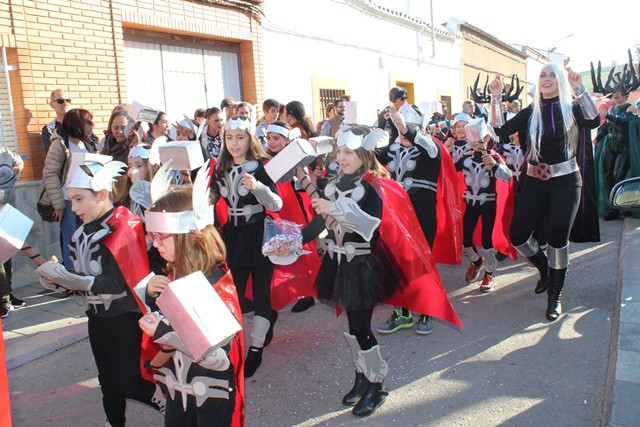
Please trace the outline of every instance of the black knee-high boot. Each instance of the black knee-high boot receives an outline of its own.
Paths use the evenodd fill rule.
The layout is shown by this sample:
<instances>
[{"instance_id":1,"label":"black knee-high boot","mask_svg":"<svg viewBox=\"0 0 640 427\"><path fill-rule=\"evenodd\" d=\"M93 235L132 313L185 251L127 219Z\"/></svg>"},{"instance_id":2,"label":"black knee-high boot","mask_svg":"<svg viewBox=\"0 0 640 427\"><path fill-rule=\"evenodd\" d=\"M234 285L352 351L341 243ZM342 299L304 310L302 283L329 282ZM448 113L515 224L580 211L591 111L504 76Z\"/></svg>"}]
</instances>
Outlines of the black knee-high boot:
<instances>
[{"instance_id":1,"label":"black knee-high boot","mask_svg":"<svg viewBox=\"0 0 640 427\"><path fill-rule=\"evenodd\" d=\"M563 287L567 271L567 268L557 269L549 268L549 276L548 302L546 313L547 320L555 321L562 312L560 300Z\"/></svg>"},{"instance_id":2,"label":"black knee-high boot","mask_svg":"<svg viewBox=\"0 0 640 427\"><path fill-rule=\"evenodd\" d=\"M538 248L538 250L535 255L527 257L527 258L538 270L540 274L540 278L537 283L535 289L535 293L539 294L545 292L548 288L549 275L548 260L546 255L542 249Z\"/></svg>"}]
</instances>

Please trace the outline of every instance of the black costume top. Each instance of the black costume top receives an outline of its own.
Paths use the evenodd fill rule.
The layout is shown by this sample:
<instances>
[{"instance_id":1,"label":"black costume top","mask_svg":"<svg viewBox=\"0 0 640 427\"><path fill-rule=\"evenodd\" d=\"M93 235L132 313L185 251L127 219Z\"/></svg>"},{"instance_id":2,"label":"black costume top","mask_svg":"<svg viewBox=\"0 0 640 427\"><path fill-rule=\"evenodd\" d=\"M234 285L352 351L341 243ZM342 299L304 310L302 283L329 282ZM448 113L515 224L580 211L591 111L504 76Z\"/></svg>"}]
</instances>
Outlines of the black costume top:
<instances>
[{"instance_id":1,"label":"black costume top","mask_svg":"<svg viewBox=\"0 0 640 427\"><path fill-rule=\"evenodd\" d=\"M573 116L578 127L576 152L572 155L568 152L567 140L558 97L542 100L542 112L543 126L541 142L539 149L539 162L550 164L562 163L576 156L582 180L582 191L580 205L571 231L570 240L575 242L600 241L597 202L597 191L593 158L592 140L590 136L590 129L596 128L599 124L600 118L586 119L583 114L579 104L575 101L572 106ZM527 131L526 137L520 139L522 146L529 148L531 143L528 133L529 121L534 106L530 104L499 128L495 128L495 132L499 135L509 135L518 131ZM557 183L570 182L573 178L572 173L545 181L546 185L557 185ZM533 177L526 176L526 168L522 178L523 186Z\"/></svg>"},{"instance_id":2,"label":"black costume top","mask_svg":"<svg viewBox=\"0 0 640 427\"><path fill-rule=\"evenodd\" d=\"M606 148L612 152L616 153L620 151L629 151L629 118L626 112L627 108L632 104L626 103L621 106L615 105L606 117L607 121L599 130L597 140L600 141L603 137L608 135Z\"/></svg>"},{"instance_id":3,"label":"black costume top","mask_svg":"<svg viewBox=\"0 0 640 427\"><path fill-rule=\"evenodd\" d=\"M137 303L133 296L121 269L115 257L102 241L112 233L122 233L128 230L113 229L109 222L115 213L113 208L101 217L91 222L82 225L73 233L69 246L72 260L76 273L95 277L91 291L86 293L88 305L87 315L102 318L112 317L134 311L140 311ZM118 209L126 209L122 207Z\"/></svg>"},{"instance_id":4,"label":"black costume top","mask_svg":"<svg viewBox=\"0 0 640 427\"><path fill-rule=\"evenodd\" d=\"M464 182L467 187L462 197L468 205L474 206L478 206L490 201L495 204L497 199L495 173L500 166L502 159L495 151L491 150L490 153L497 163L493 169L488 169L482 160L483 152L479 151L473 151L462 156L455 163L455 167L457 171L462 171L464 176Z\"/></svg>"},{"instance_id":5,"label":"black costume top","mask_svg":"<svg viewBox=\"0 0 640 427\"><path fill-rule=\"evenodd\" d=\"M379 237L379 221L382 215L382 203L380 197L363 177L355 178L351 175L341 174L335 179L329 182L325 189L325 197L334 203L354 201L358 206L349 205L345 216L336 217L337 226L329 230L328 236L320 241L325 251L320 269L315 283L319 299L339 303L348 311L370 309L388 299L406 280L402 281L399 277L403 277L397 264ZM325 221L320 215L316 215L310 224L302 230L304 244L316 238L326 227ZM366 229L365 236L361 234Z\"/></svg>"},{"instance_id":6,"label":"black costume top","mask_svg":"<svg viewBox=\"0 0 640 427\"><path fill-rule=\"evenodd\" d=\"M227 248L227 263L231 269L240 268L248 268L263 265L268 262L268 258L264 257L261 252L264 230L264 221L266 217L265 206L257 199L255 194L246 189L242 183L242 175L246 172L252 174L258 182L262 184L279 199L277 188L265 170L262 161L254 160L248 160L239 165L234 165L227 171L222 179L215 175L220 196L224 198L227 205L228 215L228 222L222 226L222 236ZM269 210L278 211L281 207L266 206Z\"/></svg>"},{"instance_id":7,"label":"black costume top","mask_svg":"<svg viewBox=\"0 0 640 427\"><path fill-rule=\"evenodd\" d=\"M393 179L400 183L409 196L416 212L419 215L427 209L433 209L436 205L437 197L437 186L440 169L442 152L439 144L433 144L438 153L433 158L429 156L425 148L416 144L407 148L397 141L387 146L376 150L375 153L378 160L382 165L387 165ZM416 134L415 130L411 129L404 137L414 142Z\"/></svg>"}]
</instances>

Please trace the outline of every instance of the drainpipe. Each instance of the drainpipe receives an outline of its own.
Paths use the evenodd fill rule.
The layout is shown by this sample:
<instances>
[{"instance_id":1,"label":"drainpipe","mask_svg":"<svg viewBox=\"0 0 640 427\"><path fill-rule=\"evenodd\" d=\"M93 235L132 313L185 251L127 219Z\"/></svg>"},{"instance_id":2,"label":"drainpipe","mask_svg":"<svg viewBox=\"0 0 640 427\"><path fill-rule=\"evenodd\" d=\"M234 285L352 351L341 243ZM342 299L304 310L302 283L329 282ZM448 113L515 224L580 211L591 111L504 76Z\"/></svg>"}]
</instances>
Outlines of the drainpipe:
<instances>
[{"instance_id":1,"label":"drainpipe","mask_svg":"<svg viewBox=\"0 0 640 427\"><path fill-rule=\"evenodd\" d=\"M2 49L2 53L4 69L5 77L7 85L7 90L11 121L12 126L15 145L15 153L19 155L19 146L18 142L16 126L14 110L11 92L11 87L9 77L9 67L8 65L5 46L3 44ZM4 134L2 141L4 145Z\"/></svg>"}]
</instances>

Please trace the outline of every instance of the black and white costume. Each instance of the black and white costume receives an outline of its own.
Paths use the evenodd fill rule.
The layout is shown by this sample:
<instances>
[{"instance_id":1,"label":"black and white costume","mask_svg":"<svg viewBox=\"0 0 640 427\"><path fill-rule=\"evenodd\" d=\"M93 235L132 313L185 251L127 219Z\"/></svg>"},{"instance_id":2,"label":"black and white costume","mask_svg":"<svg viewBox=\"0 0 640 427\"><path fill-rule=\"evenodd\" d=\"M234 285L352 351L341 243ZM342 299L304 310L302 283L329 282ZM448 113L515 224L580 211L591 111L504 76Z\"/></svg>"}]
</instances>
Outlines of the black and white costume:
<instances>
[{"instance_id":1,"label":"black and white costume","mask_svg":"<svg viewBox=\"0 0 640 427\"><path fill-rule=\"evenodd\" d=\"M427 142L421 134L418 138L420 141L416 142L417 133L415 129L409 128L404 136L415 145L408 147L403 146L400 142L395 142L383 148L376 150L376 156L380 163L387 166L394 180L398 181L409 195L419 221L428 243L433 247L437 227L436 218L437 184L440 171L441 159L442 154L440 145L429 139Z\"/></svg>"},{"instance_id":2,"label":"black and white costume","mask_svg":"<svg viewBox=\"0 0 640 427\"><path fill-rule=\"evenodd\" d=\"M473 234L479 218L482 220L482 243L485 254L486 266L486 273L494 274L496 265L495 251L493 247L492 235L496 216L496 202L497 198L496 187L496 178L508 182L511 177L511 172L502 159L495 151L490 149L489 153L497 163L492 169L487 168L482 159L484 152L480 151L472 151L465 154L455 162L456 171L462 171L464 178L464 182L467 188L463 195L466 206L463 221L463 247L465 255L469 256L473 261L477 261L477 253L473 243Z\"/></svg>"},{"instance_id":3,"label":"black and white costume","mask_svg":"<svg viewBox=\"0 0 640 427\"><path fill-rule=\"evenodd\" d=\"M278 194L277 187L265 171L261 160L247 160L242 163L229 168L221 179L215 174L220 196L226 201L228 213L228 222L222 226L222 236L227 249L227 261L238 291L238 295L243 312L250 311L253 306L255 311L251 336L252 342L249 352L260 350L260 357L270 325L277 315L272 312L271 301L271 282L274 266L261 252L264 232L264 221L267 216L265 209L278 213L282 206L282 200ZM252 193L243 186L242 176L245 172L253 175L257 182L257 189ZM251 275L253 295L253 304L245 297L247 282Z\"/></svg>"},{"instance_id":4,"label":"black and white costume","mask_svg":"<svg viewBox=\"0 0 640 427\"><path fill-rule=\"evenodd\" d=\"M202 360L195 361L178 335L169 324L160 321L153 338L155 342L172 347L176 350L171 357L167 367L160 368L154 377L168 397L166 404L165 425L169 426L192 425L212 425L231 426L237 389L235 368L232 363L229 354L234 343L232 341L214 351ZM225 270L217 269L207 278L213 285L224 276Z\"/></svg>"}]
</instances>

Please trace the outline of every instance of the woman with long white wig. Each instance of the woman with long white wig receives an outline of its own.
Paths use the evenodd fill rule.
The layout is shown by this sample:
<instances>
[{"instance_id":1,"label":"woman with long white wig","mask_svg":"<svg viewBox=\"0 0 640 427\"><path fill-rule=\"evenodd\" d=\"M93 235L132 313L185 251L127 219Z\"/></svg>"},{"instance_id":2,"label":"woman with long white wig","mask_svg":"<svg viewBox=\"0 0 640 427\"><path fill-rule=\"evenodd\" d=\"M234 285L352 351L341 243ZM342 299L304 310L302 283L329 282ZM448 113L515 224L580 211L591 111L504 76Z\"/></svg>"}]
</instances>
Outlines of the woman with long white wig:
<instances>
[{"instance_id":1,"label":"woman with long white wig","mask_svg":"<svg viewBox=\"0 0 640 427\"><path fill-rule=\"evenodd\" d=\"M511 244L540 271L540 278L535 289L536 293L548 292L546 315L548 320L555 321L561 313L560 299L569 262L569 237L580 201L583 183L580 169L585 161L593 158L582 155L585 130L597 127L599 123L597 108L582 83L580 74L554 63L548 63L541 70L533 102L505 123L501 110L502 79L497 75L490 86L492 101L492 125L498 135L509 135L522 130L527 136L524 146L528 146L526 172L521 191L516 203L510 231ZM543 221L547 221L547 254L539 246L532 233Z\"/></svg>"}]
</instances>

